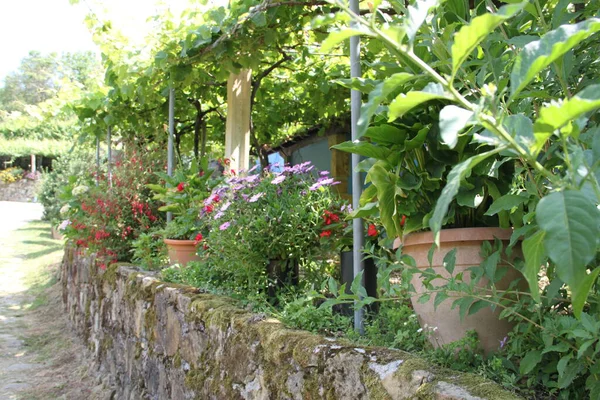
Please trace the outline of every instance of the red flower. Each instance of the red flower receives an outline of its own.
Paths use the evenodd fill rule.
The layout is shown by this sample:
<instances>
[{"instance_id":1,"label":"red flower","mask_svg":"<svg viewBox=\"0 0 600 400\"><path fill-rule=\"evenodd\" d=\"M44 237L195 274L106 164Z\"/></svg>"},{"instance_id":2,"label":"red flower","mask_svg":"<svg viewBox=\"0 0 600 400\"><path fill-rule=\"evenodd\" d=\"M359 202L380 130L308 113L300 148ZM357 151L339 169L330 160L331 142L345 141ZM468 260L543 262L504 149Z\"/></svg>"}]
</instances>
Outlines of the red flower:
<instances>
[{"instance_id":1,"label":"red flower","mask_svg":"<svg viewBox=\"0 0 600 400\"><path fill-rule=\"evenodd\" d=\"M214 204L215 203L217 203L221 200L220 199L219 195L215 195L213 199Z\"/></svg>"},{"instance_id":2,"label":"red flower","mask_svg":"<svg viewBox=\"0 0 600 400\"><path fill-rule=\"evenodd\" d=\"M184 182L180 182L177 186L177 191L181 192L182 191L184 190L185 184Z\"/></svg>"},{"instance_id":3,"label":"red flower","mask_svg":"<svg viewBox=\"0 0 600 400\"><path fill-rule=\"evenodd\" d=\"M403 215L401 219L400 225L403 227L405 225L406 221L406 215Z\"/></svg>"},{"instance_id":4,"label":"red flower","mask_svg":"<svg viewBox=\"0 0 600 400\"><path fill-rule=\"evenodd\" d=\"M375 226L374 224L370 224L368 228L367 235L370 237L374 237L378 235L378 231Z\"/></svg>"},{"instance_id":5,"label":"red flower","mask_svg":"<svg viewBox=\"0 0 600 400\"><path fill-rule=\"evenodd\" d=\"M198 245L203 239L203 235L200 233L198 233L195 238L194 241L194 245Z\"/></svg>"},{"instance_id":6,"label":"red flower","mask_svg":"<svg viewBox=\"0 0 600 400\"><path fill-rule=\"evenodd\" d=\"M321 232L320 236L321 238L324 237L330 237L332 232L330 230L326 230L322 232Z\"/></svg>"},{"instance_id":7,"label":"red flower","mask_svg":"<svg viewBox=\"0 0 600 400\"><path fill-rule=\"evenodd\" d=\"M212 213L213 211L213 207L212 205L208 205L206 206L205 206L203 210L204 210L204 212L208 214L208 213Z\"/></svg>"},{"instance_id":8,"label":"red flower","mask_svg":"<svg viewBox=\"0 0 600 400\"><path fill-rule=\"evenodd\" d=\"M230 174L234 176L236 175L236 173L235 169L230 169Z\"/></svg>"},{"instance_id":9,"label":"red flower","mask_svg":"<svg viewBox=\"0 0 600 400\"><path fill-rule=\"evenodd\" d=\"M230 159L228 158L224 158L223 161L224 165L225 165L229 166L230 164Z\"/></svg>"},{"instance_id":10,"label":"red flower","mask_svg":"<svg viewBox=\"0 0 600 400\"><path fill-rule=\"evenodd\" d=\"M205 173L202 169L200 172L199 170L199 176L202 177L206 174Z\"/></svg>"},{"instance_id":11,"label":"red flower","mask_svg":"<svg viewBox=\"0 0 600 400\"><path fill-rule=\"evenodd\" d=\"M207 250L208 249L208 245L206 244L204 244L203 247L204 250Z\"/></svg>"}]
</instances>

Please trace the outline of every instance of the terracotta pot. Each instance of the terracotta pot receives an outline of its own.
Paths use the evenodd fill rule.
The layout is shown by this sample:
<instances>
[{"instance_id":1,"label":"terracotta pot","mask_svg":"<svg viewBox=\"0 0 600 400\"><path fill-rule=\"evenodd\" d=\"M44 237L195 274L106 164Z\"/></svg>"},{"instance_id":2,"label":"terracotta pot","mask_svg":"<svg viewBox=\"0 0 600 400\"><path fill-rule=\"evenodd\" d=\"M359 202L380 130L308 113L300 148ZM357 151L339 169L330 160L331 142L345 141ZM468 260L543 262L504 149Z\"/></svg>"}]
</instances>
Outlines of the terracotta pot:
<instances>
[{"instance_id":1,"label":"terracotta pot","mask_svg":"<svg viewBox=\"0 0 600 400\"><path fill-rule=\"evenodd\" d=\"M419 274L414 274L411 283L415 288L417 295L411 299L415 311L423 328L427 325L431 334L428 339L436 347L456 341L462 338L468 330L476 330L483 350L487 353L497 350L501 341L512 329L514 324L506 320L499 319L500 307L493 311L488 307L482 309L472 315L465 317L461 322L458 305L452 311L451 307L454 299L448 299L444 301L434 310L434 294L428 302L422 304L418 304L419 294L426 292ZM432 267L436 274L446 277L450 275L443 266L443 257L452 249L457 248L454 275L464 271L470 267L479 265L482 259L479 253L483 241L493 242L495 238L503 240L505 249L512 234L512 230L497 228L463 228L442 230L440 234L440 248L435 251L432 260ZM434 241L432 232L420 232L407 235L403 240L403 253L413 257L419 269L429 269L428 254ZM507 258L503 257L498 266L508 266L508 271L503 279L495 284L499 290L506 290L513 279L522 278L521 273L507 264ZM515 246L512 251L511 258L522 254L519 246ZM444 282L440 279L431 281L433 285L439 285ZM469 274L465 273L465 281ZM438 328L431 332L434 327Z\"/></svg>"},{"instance_id":2,"label":"terracotta pot","mask_svg":"<svg viewBox=\"0 0 600 400\"><path fill-rule=\"evenodd\" d=\"M164 239L164 241L167 246L169 259L171 264L179 264L183 266L192 261L197 261L201 259L196 255L197 247L194 243L194 240L184 240Z\"/></svg>"}]
</instances>

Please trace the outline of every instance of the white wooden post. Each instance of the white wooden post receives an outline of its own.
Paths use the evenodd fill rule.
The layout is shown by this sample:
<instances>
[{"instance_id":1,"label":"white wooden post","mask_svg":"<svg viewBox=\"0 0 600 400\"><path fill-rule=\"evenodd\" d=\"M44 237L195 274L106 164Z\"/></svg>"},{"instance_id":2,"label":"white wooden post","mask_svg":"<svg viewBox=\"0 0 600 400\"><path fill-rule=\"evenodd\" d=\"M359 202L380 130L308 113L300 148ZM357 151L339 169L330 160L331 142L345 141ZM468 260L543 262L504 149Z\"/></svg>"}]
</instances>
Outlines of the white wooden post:
<instances>
[{"instance_id":1,"label":"white wooden post","mask_svg":"<svg viewBox=\"0 0 600 400\"><path fill-rule=\"evenodd\" d=\"M251 85L251 70L243 70L238 74L231 74L228 80L227 103L226 135L225 140L225 157L230 159L230 164L228 170L233 169L237 172L241 170L248 170L250 161L249 153L250 151L250 109Z\"/></svg>"}]
</instances>

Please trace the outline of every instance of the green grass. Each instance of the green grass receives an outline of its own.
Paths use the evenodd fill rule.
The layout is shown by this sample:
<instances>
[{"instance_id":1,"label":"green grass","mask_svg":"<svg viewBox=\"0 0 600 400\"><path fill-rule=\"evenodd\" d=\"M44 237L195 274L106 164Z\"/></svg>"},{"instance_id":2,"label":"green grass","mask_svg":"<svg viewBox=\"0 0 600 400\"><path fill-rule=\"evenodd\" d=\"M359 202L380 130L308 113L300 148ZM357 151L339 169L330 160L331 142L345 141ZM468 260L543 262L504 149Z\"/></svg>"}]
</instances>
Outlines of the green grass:
<instances>
[{"instance_id":1,"label":"green grass","mask_svg":"<svg viewBox=\"0 0 600 400\"><path fill-rule=\"evenodd\" d=\"M22 259L23 263L19 266L24 270L24 283L28 288L28 293L33 296L33 301L23 307L29 309L34 309L39 307L47 302L46 295L46 290L57 282L58 265L61 261L64 250L64 241L52 239L50 232L51 227L49 222L42 221L33 221L18 230L12 235L8 244L13 249L14 255Z\"/></svg>"}]
</instances>

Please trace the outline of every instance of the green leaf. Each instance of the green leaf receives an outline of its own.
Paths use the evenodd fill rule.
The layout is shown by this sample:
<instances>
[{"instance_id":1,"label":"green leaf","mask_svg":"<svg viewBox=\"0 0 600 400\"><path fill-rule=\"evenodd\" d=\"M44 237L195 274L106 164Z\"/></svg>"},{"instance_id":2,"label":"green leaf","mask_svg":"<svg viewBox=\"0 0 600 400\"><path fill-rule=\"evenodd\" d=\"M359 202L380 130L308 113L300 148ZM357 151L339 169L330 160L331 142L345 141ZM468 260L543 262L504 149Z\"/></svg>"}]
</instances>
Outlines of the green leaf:
<instances>
[{"instance_id":1,"label":"green leaf","mask_svg":"<svg viewBox=\"0 0 600 400\"><path fill-rule=\"evenodd\" d=\"M500 8L496 14L484 14L472 19L469 25L463 25L454 38L454 42L451 49L452 57L452 77L454 77L460 66L476 47L482 42L485 37L496 29L502 23L515 15L523 9L525 3L506 5Z\"/></svg>"},{"instance_id":2,"label":"green leaf","mask_svg":"<svg viewBox=\"0 0 600 400\"><path fill-rule=\"evenodd\" d=\"M351 291L356 295L360 295L363 290L364 292L364 287L362 283L363 277L363 272L365 271L360 271L354 278L351 285Z\"/></svg>"},{"instance_id":3,"label":"green leaf","mask_svg":"<svg viewBox=\"0 0 600 400\"><path fill-rule=\"evenodd\" d=\"M412 91L405 94L401 94L394 99L389 106L388 121L391 122L402 116L413 108L424 102L436 99L452 99L444 90L441 84L437 83L430 83L421 91Z\"/></svg>"},{"instance_id":4,"label":"green leaf","mask_svg":"<svg viewBox=\"0 0 600 400\"><path fill-rule=\"evenodd\" d=\"M580 359L585 353L588 348L595 343L597 339L594 338L586 341L579 347L577 355L577 359Z\"/></svg>"},{"instance_id":5,"label":"green leaf","mask_svg":"<svg viewBox=\"0 0 600 400\"><path fill-rule=\"evenodd\" d=\"M372 126L368 128L364 136L370 138L373 142L381 144L403 144L406 139L406 131L400 129L394 126L387 124L383 124L376 126Z\"/></svg>"},{"instance_id":6,"label":"green leaf","mask_svg":"<svg viewBox=\"0 0 600 400\"><path fill-rule=\"evenodd\" d=\"M445 107L440 111L439 118L440 135L443 143L453 149L456 145L458 141L458 134L468 123L471 119L474 113L454 105L450 105Z\"/></svg>"},{"instance_id":7,"label":"green leaf","mask_svg":"<svg viewBox=\"0 0 600 400\"><path fill-rule=\"evenodd\" d=\"M445 300L449 298L449 295L445 292L442 291L438 292L434 300L434 309L438 309L436 308Z\"/></svg>"},{"instance_id":8,"label":"green leaf","mask_svg":"<svg viewBox=\"0 0 600 400\"><path fill-rule=\"evenodd\" d=\"M559 373L558 386L561 389L568 387L579 373L580 369L580 364L569 363L571 356L570 354L564 357L558 362L557 369ZM566 359L566 361L562 361Z\"/></svg>"},{"instance_id":9,"label":"green leaf","mask_svg":"<svg viewBox=\"0 0 600 400\"><path fill-rule=\"evenodd\" d=\"M394 74L378 85L369 94L368 102L361 106L361 112L357 124L357 137L359 138L364 135L370 122L371 118L379 106L391 93L395 91L401 86L407 82L415 78L412 74L402 72Z\"/></svg>"},{"instance_id":10,"label":"green leaf","mask_svg":"<svg viewBox=\"0 0 600 400\"><path fill-rule=\"evenodd\" d=\"M408 16L406 22L406 26L405 30L410 43L413 43L417 32L421 26L424 22L430 9L438 5L439 0L416 0L413 6L408 6Z\"/></svg>"},{"instance_id":11,"label":"green leaf","mask_svg":"<svg viewBox=\"0 0 600 400\"><path fill-rule=\"evenodd\" d=\"M583 115L600 107L600 84L596 84L587 87L571 98L566 100L561 104L555 104L545 107L540 110L539 118L536 120L533 127L535 142L531 149L531 153L536 155L543 149L546 142L555 130L559 129L564 126L569 122L578 118Z\"/></svg>"},{"instance_id":12,"label":"green leaf","mask_svg":"<svg viewBox=\"0 0 600 400\"><path fill-rule=\"evenodd\" d=\"M455 302L458 303L459 307L459 313L460 321L464 321L465 316L466 317L469 310L474 301L474 299L470 297L464 297L460 299Z\"/></svg>"},{"instance_id":13,"label":"green leaf","mask_svg":"<svg viewBox=\"0 0 600 400\"><path fill-rule=\"evenodd\" d=\"M495 251L490 255L483 260L482 265L486 275L490 280L490 281L495 282L496 269L501 257L500 251Z\"/></svg>"},{"instance_id":14,"label":"green leaf","mask_svg":"<svg viewBox=\"0 0 600 400\"><path fill-rule=\"evenodd\" d=\"M450 204L454 199L460 188L462 179L466 177L471 172L472 168L485 159L497 153L501 149L496 149L472 157L454 166L448 175L447 182L436 204L434 213L429 222L429 226L434 233L436 245L439 245L439 232L442 227L445 218Z\"/></svg>"},{"instance_id":15,"label":"green leaf","mask_svg":"<svg viewBox=\"0 0 600 400\"><path fill-rule=\"evenodd\" d=\"M451 250L444 256L443 263L443 265L447 272L451 275L452 275L455 267L457 249L455 248Z\"/></svg>"},{"instance_id":16,"label":"green leaf","mask_svg":"<svg viewBox=\"0 0 600 400\"><path fill-rule=\"evenodd\" d=\"M542 355L541 351L537 350L529 351L521 361L520 366L520 374L525 375L532 371L535 366L541 361Z\"/></svg>"},{"instance_id":17,"label":"green leaf","mask_svg":"<svg viewBox=\"0 0 600 400\"><path fill-rule=\"evenodd\" d=\"M377 187L374 185L370 185L365 188L361 194L360 201L360 205L365 205L371 201L377 194Z\"/></svg>"},{"instance_id":18,"label":"green leaf","mask_svg":"<svg viewBox=\"0 0 600 400\"><path fill-rule=\"evenodd\" d=\"M321 52L327 53L335 47L340 43L354 36L363 35L367 35L370 33L366 30L354 29L345 29L343 30L331 32L327 38L323 42L321 46Z\"/></svg>"},{"instance_id":19,"label":"green leaf","mask_svg":"<svg viewBox=\"0 0 600 400\"><path fill-rule=\"evenodd\" d=\"M522 244L522 248L525 261L524 268L522 272L529 285L530 291L535 301L539 302L540 298L538 274L545 257L545 250L544 245L545 235L545 231L538 231L533 235L524 240Z\"/></svg>"},{"instance_id":20,"label":"green leaf","mask_svg":"<svg viewBox=\"0 0 600 400\"><path fill-rule=\"evenodd\" d=\"M469 308L468 315L472 315L476 313L480 310L482 309L490 306L490 303L484 300L478 300L471 304Z\"/></svg>"},{"instance_id":21,"label":"green leaf","mask_svg":"<svg viewBox=\"0 0 600 400\"><path fill-rule=\"evenodd\" d=\"M381 221L386 230L388 237L397 237L401 231L401 228L399 224L399 218L396 211L396 184L397 176L394 174L389 172L382 166L378 164L375 164L369 173L372 182L377 188L377 196L379 201L379 205Z\"/></svg>"},{"instance_id":22,"label":"green leaf","mask_svg":"<svg viewBox=\"0 0 600 400\"><path fill-rule=\"evenodd\" d=\"M431 294L427 293L425 294L424 294L419 297L417 302L420 304L424 304L428 302L430 300Z\"/></svg>"},{"instance_id":23,"label":"green leaf","mask_svg":"<svg viewBox=\"0 0 600 400\"><path fill-rule=\"evenodd\" d=\"M333 277L329 277L328 282L328 286L329 290L332 295L337 297L338 295L338 285L334 278Z\"/></svg>"},{"instance_id":24,"label":"green leaf","mask_svg":"<svg viewBox=\"0 0 600 400\"><path fill-rule=\"evenodd\" d=\"M558 277L570 286L585 274L586 265L596 256L597 239L600 234L600 212L592 202L582 193L578 191L568 190L563 192L555 192L541 199L536 208L536 220L541 229L546 233L544 241L545 248L549 258L556 264L556 270Z\"/></svg>"},{"instance_id":25,"label":"green leaf","mask_svg":"<svg viewBox=\"0 0 600 400\"><path fill-rule=\"evenodd\" d=\"M507 210L511 210L512 208L517 207L528 199L526 197L517 195L508 194L499 198L491 204L485 215L493 216L494 215L501 211Z\"/></svg>"},{"instance_id":26,"label":"green leaf","mask_svg":"<svg viewBox=\"0 0 600 400\"><path fill-rule=\"evenodd\" d=\"M391 154L391 150L388 148L376 145L368 142L362 141L348 141L332 146L333 150L334 149L351 153L362 155L362 156L375 158L380 160L384 160Z\"/></svg>"},{"instance_id":27,"label":"green leaf","mask_svg":"<svg viewBox=\"0 0 600 400\"><path fill-rule=\"evenodd\" d=\"M513 99L537 74L582 41L600 30L600 19L596 18L592 18L585 21L572 25L563 25L556 29L545 34L540 40L532 42L526 45L517 57L511 75L511 96L509 101Z\"/></svg>"},{"instance_id":28,"label":"green leaf","mask_svg":"<svg viewBox=\"0 0 600 400\"><path fill-rule=\"evenodd\" d=\"M580 317L584 306L592 287L597 279L600 272L600 268L596 267L590 274L584 274L580 276L573 282L568 285L571 290L572 304L574 315L578 318Z\"/></svg>"}]
</instances>

